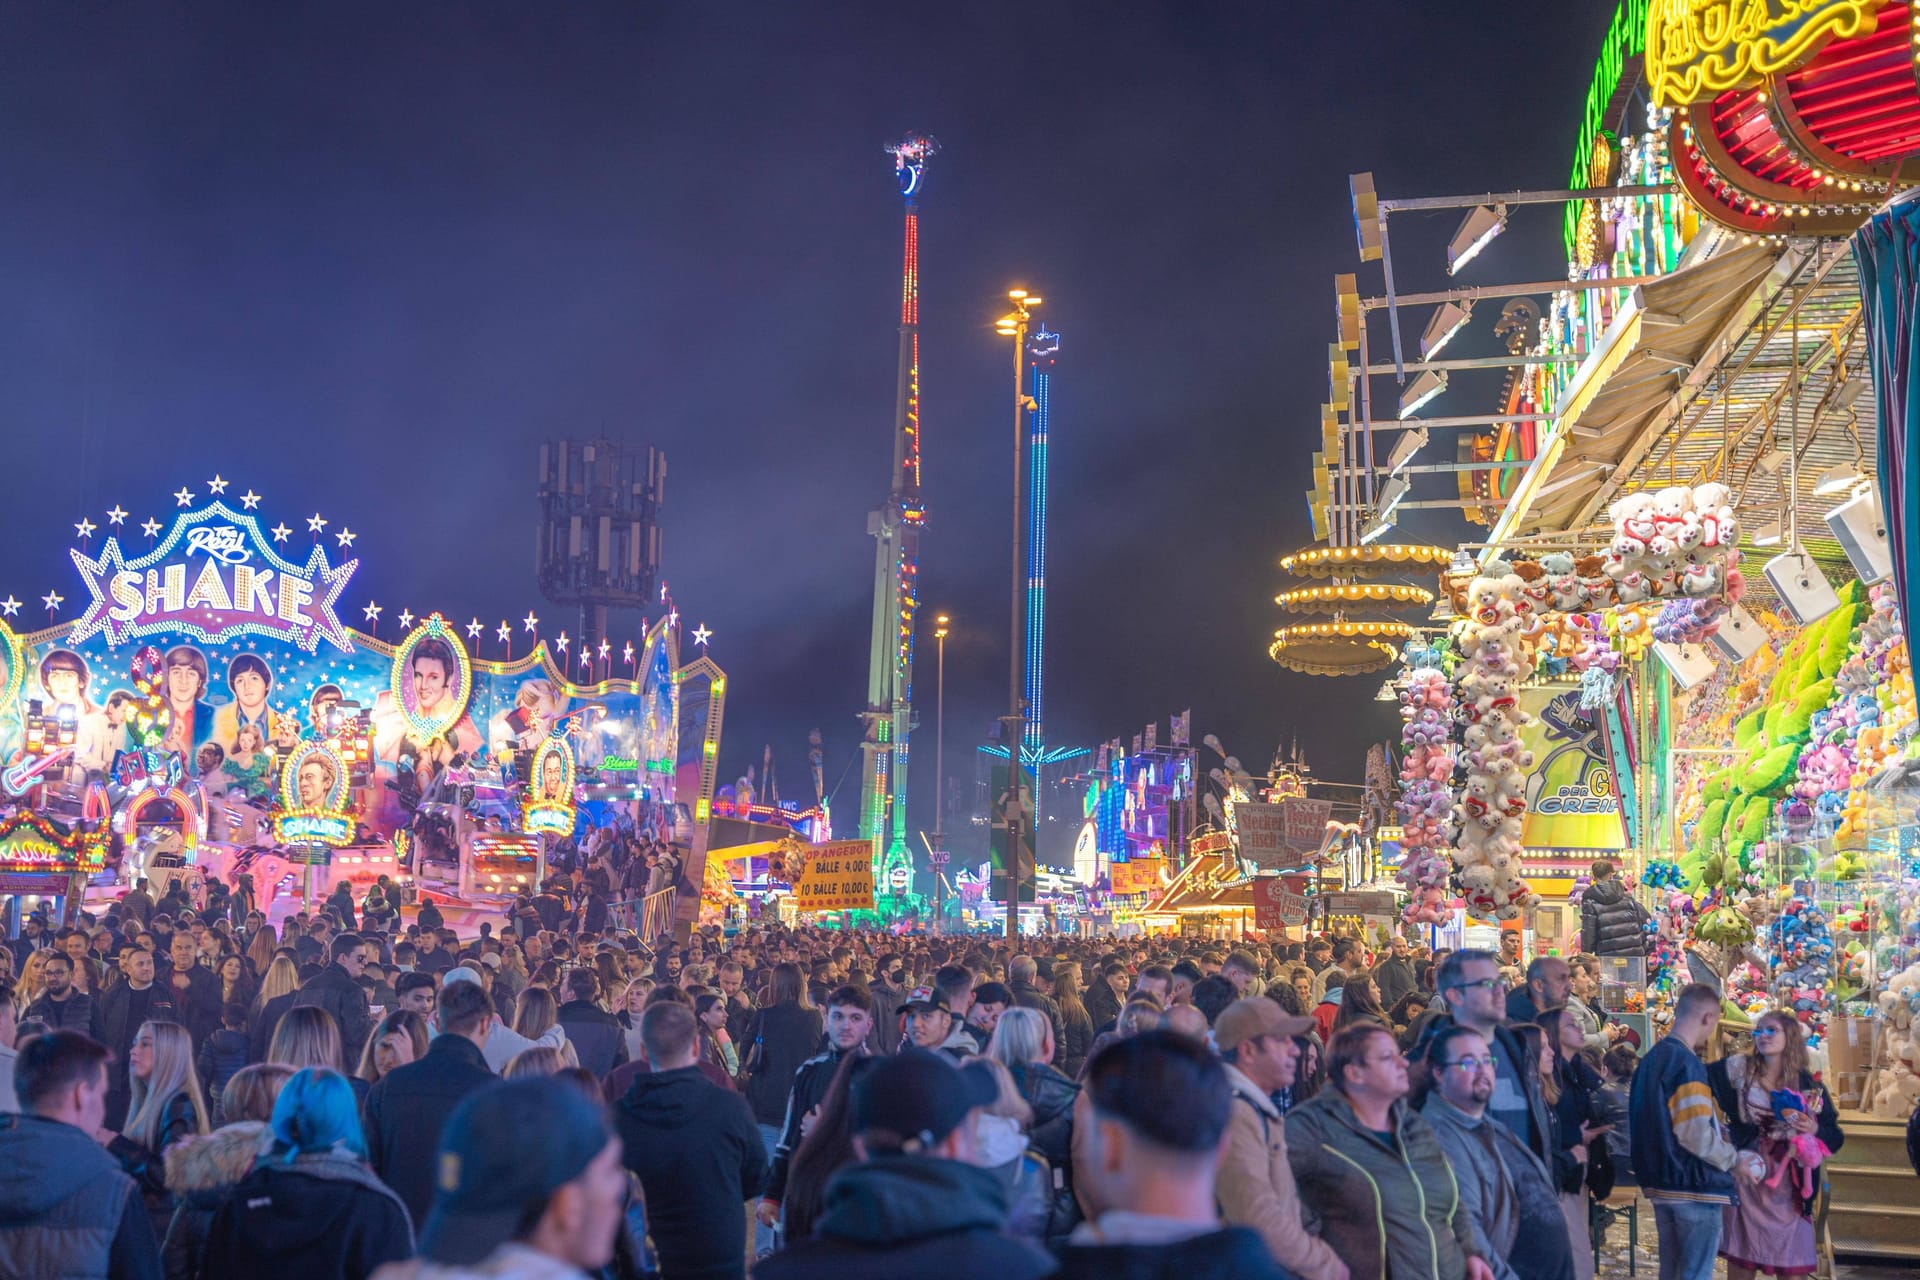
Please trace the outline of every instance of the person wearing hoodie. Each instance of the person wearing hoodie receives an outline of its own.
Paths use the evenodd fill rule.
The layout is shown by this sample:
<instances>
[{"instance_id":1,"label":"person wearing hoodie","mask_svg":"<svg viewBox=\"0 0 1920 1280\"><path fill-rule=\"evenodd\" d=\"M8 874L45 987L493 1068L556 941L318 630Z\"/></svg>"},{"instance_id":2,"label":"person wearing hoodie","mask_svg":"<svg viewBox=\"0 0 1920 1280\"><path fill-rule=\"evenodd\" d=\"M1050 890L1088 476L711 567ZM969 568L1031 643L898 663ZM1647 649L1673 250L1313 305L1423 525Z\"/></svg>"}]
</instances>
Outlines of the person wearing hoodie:
<instances>
[{"instance_id":1,"label":"person wearing hoodie","mask_svg":"<svg viewBox=\"0 0 1920 1280\"><path fill-rule=\"evenodd\" d=\"M609 1133L604 1113L583 1090L556 1078L509 1082L466 1099L450 1118L439 1154L440 1192L421 1237L421 1258L382 1267L374 1280L589 1280L613 1259L627 1201L629 1175L621 1166L621 1141ZM525 1134L538 1133L542 1140L528 1147Z\"/></svg>"},{"instance_id":2,"label":"person wearing hoodie","mask_svg":"<svg viewBox=\"0 0 1920 1280\"><path fill-rule=\"evenodd\" d=\"M201 1263L207 1233L214 1215L229 1198L232 1189L272 1147L271 1117L278 1093L296 1069L283 1064L259 1064L243 1068L227 1084L218 1106L229 1122L205 1136L190 1136L169 1149L165 1158L165 1182L176 1208L160 1248L168 1280L198 1280L204 1274Z\"/></svg>"},{"instance_id":3,"label":"person wearing hoodie","mask_svg":"<svg viewBox=\"0 0 1920 1280\"><path fill-rule=\"evenodd\" d=\"M271 1127L273 1146L235 1186L209 1226L201 1263L206 1276L270 1276L277 1280L366 1280L381 1264L412 1257L415 1239L406 1206L369 1168L353 1092L344 1076L328 1068L302 1068L285 1084L275 1102Z\"/></svg>"},{"instance_id":4,"label":"person wearing hoodie","mask_svg":"<svg viewBox=\"0 0 1920 1280\"><path fill-rule=\"evenodd\" d=\"M1584 954L1600 956L1643 956L1647 954L1650 940L1647 930L1649 915L1645 908L1630 895L1618 877L1617 868L1612 860L1596 859L1591 868L1591 882L1581 895L1581 949Z\"/></svg>"},{"instance_id":5,"label":"person wearing hoodie","mask_svg":"<svg viewBox=\"0 0 1920 1280\"><path fill-rule=\"evenodd\" d=\"M957 1066L943 1055L909 1046L863 1071L849 1089L857 1161L832 1178L814 1235L756 1263L754 1280L969 1280L1038 1280L1054 1271L1054 1262L1036 1246L1006 1235L1007 1193L996 1174L977 1165L973 1117L998 1099L999 1089L990 1072L978 1066Z\"/></svg>"},{"instance_id":6,"label":"person wearing hoodie","mask_svg":"<svg viewBox=\"0 0 1920 1280\"><path fill-rule=\"evenodd\" d=\"M97 1042L73 1030L54 1030L30 1038L19 1048L14 1087L21 1113L0 1115L0 1274L20 1280L153 1280L163 1277L160 1254L138 1185L94 1138L105 1116L110 1052Z\"/></svg>"},{"instance_id":7,"label":"person wearing hoodie","mask_svg":"<svg viewBox=\"0 0 1920 1280\"><path fill-rule=\"evenodd\" d=\"M615 1125L623 1146L625 1166L637 1175L645 1195L650 1231L664 1273L678 1280L741 1280L745 1273L744 1205L764 1189L769 1163L748 1102L736 1092L715 1086L699 1071L699 1023L689 1006L665 1001L646 1010L641 1019L643 1044L652 1072L637 1076L614 1110Z\"/></svg>"},{"instance_id":8,"label":"person wearing hoodie","mask_svg":"<svg viewBox=\"0 0 1920 1280\"><path fill-rule=\"evenodd\" d=\"M1276 1264L1258 1232L1244 1226L1223 1227L1218 1217L1215 1182L1217 1160L1233 1105L1223 1064L1200 1043L1172 1031L1152 1030L1110 1043L1090 1060L1086 1076L1090 1123L1077 1151L1076 1179L1103 1208L1098 1217L1077 1227L1060 1252L1057 1280L1287 1280L1291 1275Z\"/></svg>"}]
</instances>

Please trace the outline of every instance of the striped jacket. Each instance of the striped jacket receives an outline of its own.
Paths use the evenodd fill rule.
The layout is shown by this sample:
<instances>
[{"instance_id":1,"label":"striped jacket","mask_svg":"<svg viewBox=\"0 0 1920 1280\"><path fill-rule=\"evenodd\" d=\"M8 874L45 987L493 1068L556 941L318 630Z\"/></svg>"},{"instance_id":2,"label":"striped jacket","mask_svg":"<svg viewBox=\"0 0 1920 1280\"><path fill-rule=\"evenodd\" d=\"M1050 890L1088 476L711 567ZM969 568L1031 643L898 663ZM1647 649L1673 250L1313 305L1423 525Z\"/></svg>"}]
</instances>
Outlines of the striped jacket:
<instances>
[{"instance_id":1,"label":"striped jacket","mask_svg":"<svg viewBox=\"0 0 1920 1280\"><path fill-rule=\"evenodd\" d=\"M1725 1204L1734 1201L1735 1185L1731 1172L1738 1153L1727 1136L1726 1124L1711 1092L1707 1071L1698 1056L1675 1036L1662 1038L1644 1057L1633 1079L1629 1105L1632 1166L1648 1198Z\"/></svg>"}]
</instances>

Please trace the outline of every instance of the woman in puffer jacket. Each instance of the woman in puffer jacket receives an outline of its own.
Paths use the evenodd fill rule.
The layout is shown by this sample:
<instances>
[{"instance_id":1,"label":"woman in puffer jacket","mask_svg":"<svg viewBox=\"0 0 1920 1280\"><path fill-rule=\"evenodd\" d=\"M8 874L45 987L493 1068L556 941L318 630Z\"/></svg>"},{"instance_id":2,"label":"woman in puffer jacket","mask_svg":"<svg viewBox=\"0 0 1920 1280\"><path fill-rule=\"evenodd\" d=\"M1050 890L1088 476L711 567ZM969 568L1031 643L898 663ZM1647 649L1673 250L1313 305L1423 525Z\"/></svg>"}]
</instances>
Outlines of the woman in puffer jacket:
<instances>
[{"instance_id":1,"label":"woman in puffer jacket","mask_svg":"<svg viewBox=\"0 0 1920 1280\"><path fill-rule=\"evenodd\" d=\"M161 1247L167 1280L200 1280L203 1247L210 1222L235 1185L251 1171L256 1160L272 1147L270 1121L277 1094L295 1070L283 1064L257 1064L243 1068L230 1079L221 1097L221 1109L231 1122L205 1136L185 1138L167 1151L165 1159L165 1183L175 1202L175 1211Z\"/></svg>"},{"instance_id":2,"label":"woman in puffer jacket","mask_svg":"<svg viewBox=\"0 0 1920 1280\"><path fill-rule=\"evenodd\" d=\"M1033 1111L1027 1132L1029 1146L1047 1160L1058 1191L1045 1235L1050 1244L1061 1243L1078 1220L1078 1208L1072 1193L1072 1158L1073 1110L1081 1088L1052 1065L1057 1049L1048 1017L1038 1010L1011 1008L1002 1013L985 1053L1006 1065L1021 1096Z\"/></svg>"}]
</instances>

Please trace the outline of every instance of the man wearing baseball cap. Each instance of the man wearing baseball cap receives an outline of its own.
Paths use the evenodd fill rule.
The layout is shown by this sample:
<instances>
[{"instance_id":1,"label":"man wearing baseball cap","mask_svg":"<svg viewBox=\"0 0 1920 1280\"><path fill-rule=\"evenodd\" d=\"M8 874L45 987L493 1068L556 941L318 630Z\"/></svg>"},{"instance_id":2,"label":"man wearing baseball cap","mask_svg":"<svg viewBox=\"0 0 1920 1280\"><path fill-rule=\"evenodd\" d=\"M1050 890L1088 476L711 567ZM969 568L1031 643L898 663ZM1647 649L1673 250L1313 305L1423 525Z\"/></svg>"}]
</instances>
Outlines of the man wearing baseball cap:
<instances>
[{"instance_id":1,"label":"man wearing baseball cap","mask_svg":"<svg viewBox=\"0 0 1920 1280\"><path fill-rule=\"evenodd\" d=\"M947 997L938 987L920 987L912 991L900 1010L905 1020L906 1040L914 1046L929 1051L943 1052L957 1062L976 1053L972 1040L958 1031Z\"/></svg>"},{"instance_id":2,"label":"man wearing baseball cap","mask_svg":"<svg viewBox=\"0 0 1920 1280\"><path fill-rule=\"evenodd\" d=\"M1225 1222L1258 1230L1279 1265L1306 1280L1348 1280L1348 1269L1326 1242L1303 1229L1299 1200L1289 1160L1282 1115L1269 1095L1294 1083L1300 1053L1295 1038L1314 1028L1313 1018L1288 1014L1265 996L1238 1000L1220 1013L1214 1027L1214 1040L1225 1064L1225 1074L1232 1099L1226 1147L1219 1167L1217 1194Z\"/></svg>"},{"instance_id":3,"label":"man wearing baseball cap","mask_svg":"<svg viewBox=\"0 0 1920 1280\"><path fill-rule=\"evenodd\" d=\"M621 1222L628 1185L619 1140L610 1133L602 1111L577 1087L549 1078L497 1084L464 1100L449 1120L440 1148L436 1198L420 1242L421 1258L376 1272L375 1280L472 1280L514 1277L529 1280L581 1280L610 1261Z\"/></svg>"},{"instance_id":4,"label":"man wearing baseball cap","mask_svg":"<svg viewBox=\"0 0 1920 1280\"><path fill-rule=\"evenodd\" d=\"M856 1162L830 1180L814 1236L756 1263L753 1280L946 1280L1038 1280L1054 1271L1053 1261L1034 1245L1006 1236L1007 1190L996 1174L975 1165L974 1113L998 1098L996 1078L982 1065L956 1066L947 1056L911 1046L869 1067L853 1084L849 1098Z\"/></svg>"}]
</instances>

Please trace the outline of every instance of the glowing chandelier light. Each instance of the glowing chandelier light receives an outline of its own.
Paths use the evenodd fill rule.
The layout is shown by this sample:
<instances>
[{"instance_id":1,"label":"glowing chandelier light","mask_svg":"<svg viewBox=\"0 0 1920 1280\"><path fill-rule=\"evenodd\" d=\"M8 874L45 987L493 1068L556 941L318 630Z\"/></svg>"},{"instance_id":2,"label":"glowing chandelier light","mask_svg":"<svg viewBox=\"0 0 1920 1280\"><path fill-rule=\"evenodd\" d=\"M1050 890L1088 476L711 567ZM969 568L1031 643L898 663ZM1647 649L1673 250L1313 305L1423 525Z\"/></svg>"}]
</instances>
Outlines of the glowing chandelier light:
<instances>
[{"instance_id":1,"label":"glowing chandelier light","mask_svg":"<svg viewBox=\"0 0 1920 1280\"><path fill-rule=\"evenodd\" d=\"M1434 602L1435 593L1422 587L1393 583L1360 583L1356 582L1294 588L1276 595L1275 603L1292 612L1335 612L1350 606L1372 604L1426 608Z\"/></svg>"},{"instance_id":2,"label":"glowing chandelier light","mask_svg":"<svg viewBox=\"0 0 1920 1280\"><path fill-rule=\"evenodd\" d=\"M1273 661L1286 668L1308 674L1329 675L1356 675L1384 669L1397 661L1404 641L1415 634L1411 624L1389 621L1338 621L1326 623L1308 623L1277 629L1268 652Z\"/></svg>"},{"instance_id":3,"label":"glowing chandelier light","mask_svg":"<svg viewBox=\"0 0 1920 1280\"><path fill-rule=\"evenodd\" d=\"M1319 578L1330 577L1367 578L1450 564L1454 553L1450 548L1416 544L1375 544L1364 546L1329 546L1320 544L1284 557L1279 562L1284 572L1298 576Z\"/></svg>"}]
</instances>

